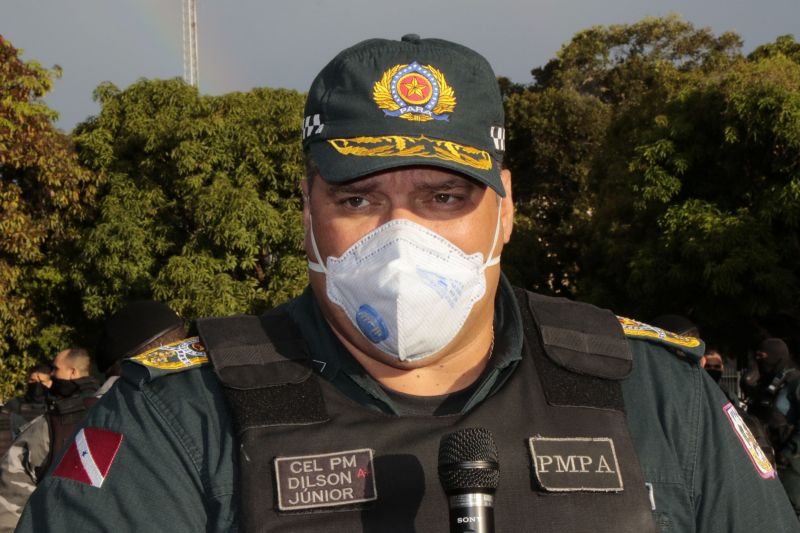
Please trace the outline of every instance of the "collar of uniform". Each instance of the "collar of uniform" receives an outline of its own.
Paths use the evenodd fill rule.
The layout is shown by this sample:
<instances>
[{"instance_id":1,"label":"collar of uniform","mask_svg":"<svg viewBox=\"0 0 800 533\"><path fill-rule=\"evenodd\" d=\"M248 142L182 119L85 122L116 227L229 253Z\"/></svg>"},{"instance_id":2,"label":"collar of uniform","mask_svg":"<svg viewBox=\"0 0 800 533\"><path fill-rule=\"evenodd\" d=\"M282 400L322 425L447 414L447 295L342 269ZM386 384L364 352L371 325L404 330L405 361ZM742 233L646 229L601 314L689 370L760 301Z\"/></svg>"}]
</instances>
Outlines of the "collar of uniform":
<instances>
[{"instance_id":1,"label":"collar of uniform","mask_svg":"<svg viewBox=\"0 0 800 533\"><path fill-rule=\"evenodd\" d=\"M383 389L348 352L334 334L324 317L311 289L307 287L303 294L288 304L287 311L299 326L308 345L315 370L325 379L335 384L349 396L366 394L367 398L353 398L361 403L388 413L398 414L394 404ZM523 332L521 315L511 285L502 274L495 302L494 328L495 334L493 353L488 367L481 377L481 382L462 410L467 411L479 403L500 386L511 373L522 356ZM357 386L358 392L342 382L342 378Z\"/></svg>"},{"instance_id":2,"label":"collar of uniform","mask_svg":"<svg viewBox=\"0 0 800 533\"><path fill-rule=\"evenodd\" d=\"M314 371L329 381L334 381L340 371L344 348L335 336L314 297L311 287L307 286L301 295L287 304L286 310L294 321L299 327L310 352Z\"/></svg>"}]
</instances>

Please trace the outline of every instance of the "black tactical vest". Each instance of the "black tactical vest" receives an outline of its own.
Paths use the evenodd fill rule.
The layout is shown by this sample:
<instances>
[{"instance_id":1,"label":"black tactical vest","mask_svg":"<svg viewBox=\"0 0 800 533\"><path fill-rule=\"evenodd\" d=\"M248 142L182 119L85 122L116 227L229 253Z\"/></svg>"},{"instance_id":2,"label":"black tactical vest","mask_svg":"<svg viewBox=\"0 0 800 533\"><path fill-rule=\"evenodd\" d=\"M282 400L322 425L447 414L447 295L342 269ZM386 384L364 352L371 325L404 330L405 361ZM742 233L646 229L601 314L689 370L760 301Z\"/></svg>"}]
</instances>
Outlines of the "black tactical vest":
<instances>
[{"instance_id":1,"label":"black tactical vest","mask_svg":"<svg viewBox=\"0 0 800 533\"><path fill-rule=\"evenodd\" d=\"M98 388L98 382L93 378L81 378L75 381L80 388L74 396L60 399L49 405L45 414L48 423L50 438L49 452L47 458L36 470L38 480L43 479L54 458L58 456L59 452L70 443L78 423L82 421L91 407L99 400L93 395Z\"/></svg>"},{"instance_id":2,"label":"black tactical vest","mask_svg":"<svg viewBox=\"0 0 800 533\"><path fill-rule=\"evenodd\" d=\"M359 405L312 372L298 329L285 314L205 320L198 323L200 334L226 391L240 443L240 527L246 532L443 532L449 530L448 504L437 474L437 450L441 436L466 427L482 427L492 431L499 450L500 482L495 497L495 520L497 532L548 532L647 533L656 531L644 480L627 427L619 381L631 371L632 355L615 316L591 306L517 291L525 327L524 358L503 386L466 414L446 416L390 416Z\"/></svg>"}]
</instances>

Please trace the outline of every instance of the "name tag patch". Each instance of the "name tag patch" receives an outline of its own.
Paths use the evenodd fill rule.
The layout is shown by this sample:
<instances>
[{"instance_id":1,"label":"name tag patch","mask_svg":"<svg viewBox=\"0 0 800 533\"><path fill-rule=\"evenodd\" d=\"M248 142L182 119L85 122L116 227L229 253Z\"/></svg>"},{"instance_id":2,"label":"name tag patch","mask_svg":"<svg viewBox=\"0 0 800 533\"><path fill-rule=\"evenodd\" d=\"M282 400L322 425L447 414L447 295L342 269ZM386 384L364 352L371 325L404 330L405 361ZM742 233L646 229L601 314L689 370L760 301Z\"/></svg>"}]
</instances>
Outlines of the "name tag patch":
<instances>
[{"instance_id":1,"label":"name tag patch","mask_svg":"<svg viewBox=\"0 0 800 533\"><path fill-rule=\"evenodd\" d=\"M541 487L549 492L619 492L624 490L622 478L612 439L603 437L593 438L556 438L537 436L528 439L536 477Z\"/></svg>"},{"instance_id":2,"label":"name tag patch","mask_svg":"<svg viewBox=\"0 0 800 533\"><path fill-rule=\"evenodd\" d=\"M275 458L274 463L279 511L293 511L319 508L344 506L377 500L377 492L373 464L373 449L359 449L324 454Z\"/></svg>"}]
</instances>

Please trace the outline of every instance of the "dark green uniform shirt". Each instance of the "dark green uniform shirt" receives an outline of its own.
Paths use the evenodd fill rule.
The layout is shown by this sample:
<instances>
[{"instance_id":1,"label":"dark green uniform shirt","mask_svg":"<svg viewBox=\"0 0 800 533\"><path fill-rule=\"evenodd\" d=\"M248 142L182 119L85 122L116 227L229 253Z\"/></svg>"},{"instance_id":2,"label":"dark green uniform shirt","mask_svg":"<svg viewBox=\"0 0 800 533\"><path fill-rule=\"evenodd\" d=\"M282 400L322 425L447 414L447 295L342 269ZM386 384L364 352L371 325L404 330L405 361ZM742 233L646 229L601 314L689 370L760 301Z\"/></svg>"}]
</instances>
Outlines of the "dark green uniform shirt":
<instances>
[{"instance_id":1,"label":"dark green uniform shirt","mask_svg":"<svg viewBox=\"0 0 800 533\"><path fill-rule=\"evenodd\" d=\"M183 357L187 371L158 370L136 364L125 364L123 380L93 408L83 427L102 428L123 436L116 453L99 487L51 474L37 488L24 512L18 531L167 531L171 532L236 531L238 522L236 442L221 387L211 367ZM650 492L656 519L663 532L800 532L800 528L779 481L759 470L725 410L727 399L706 373L669 350L657 338L629 338L634 356L634 371L622 386L629 427ZM465 411L487 398L514 371L522 349L521 319L513 293L504 280L498 293L495 322L495 346L490 364L479 380L465 392L422 401L393 394L380 387L340 345L322 317L309 290L285 308L300 326L318 373L351 398L374 409L393 414L424 411L436 413Z\"/></svg>"}]
</instances>

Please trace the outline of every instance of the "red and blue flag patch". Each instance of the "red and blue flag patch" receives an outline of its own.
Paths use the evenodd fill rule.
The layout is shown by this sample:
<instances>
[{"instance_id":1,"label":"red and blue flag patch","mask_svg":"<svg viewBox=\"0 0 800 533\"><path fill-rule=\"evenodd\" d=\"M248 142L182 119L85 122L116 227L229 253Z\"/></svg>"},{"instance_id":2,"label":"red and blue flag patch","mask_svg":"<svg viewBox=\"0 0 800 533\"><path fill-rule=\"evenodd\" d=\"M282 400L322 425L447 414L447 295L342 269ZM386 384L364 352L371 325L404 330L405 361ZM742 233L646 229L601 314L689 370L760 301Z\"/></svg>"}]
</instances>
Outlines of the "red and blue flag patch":
<instances>
[{"instance_id":1,"label":"red and blue flag patch","mask_svg":"<svg viewBox=\"0 0 800 533\"><path fill-rule=\"evenodd\" d=\"M88 427L80 429L53 473L54 476L69 479L95 487L101 487L118 452L123 439L123 434L99 428Z\"/></svg>"}]
</instances>

